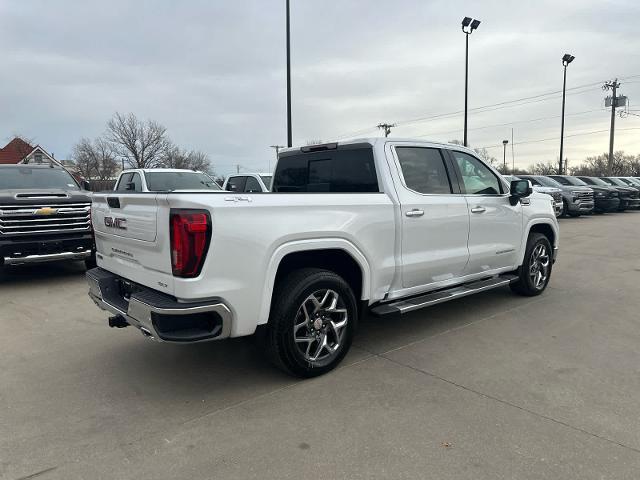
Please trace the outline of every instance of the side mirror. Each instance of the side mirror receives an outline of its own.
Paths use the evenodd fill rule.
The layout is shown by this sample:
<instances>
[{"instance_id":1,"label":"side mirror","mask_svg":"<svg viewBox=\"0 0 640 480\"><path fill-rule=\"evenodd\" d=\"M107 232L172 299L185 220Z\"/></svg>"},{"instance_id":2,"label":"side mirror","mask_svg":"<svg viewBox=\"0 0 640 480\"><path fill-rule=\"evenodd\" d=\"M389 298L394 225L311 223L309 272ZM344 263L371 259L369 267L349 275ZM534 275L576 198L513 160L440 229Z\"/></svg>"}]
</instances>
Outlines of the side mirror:
<instances>
[{"instance_id":1,"label":"side mirror","mask_svg":"<svg viewBox=\"0 0 640 480\"><path fill-rule=\"evenodd\" d=\"M134 191L135 189L135 183L131 182L130 182L126 184L126 190L129 191Z\"/></svg>"},{"instance_id":2,"label":"side mirror","mask_svg":"<svg viewBox=\"0 0 640 480\"><path fill-rule=\"evenodd\" d=\"M510 197L509 197L511 205L516 205L521 198L528 197L533 193L533 189L530 181L525 179L524 180L519 180L511 181L510 186Z\"/></svg>"},{"instance_id":3,"label":"side mirror","mask_svg":"<svg viewBox=\"0 0 640 480\"><path fill-rule=\"evenodd\" d=\"M82 188L85 190L89 190L91 189L91 185L89 181L85 180L83 180L82 183Z\"/></svg>"}]
</instances>

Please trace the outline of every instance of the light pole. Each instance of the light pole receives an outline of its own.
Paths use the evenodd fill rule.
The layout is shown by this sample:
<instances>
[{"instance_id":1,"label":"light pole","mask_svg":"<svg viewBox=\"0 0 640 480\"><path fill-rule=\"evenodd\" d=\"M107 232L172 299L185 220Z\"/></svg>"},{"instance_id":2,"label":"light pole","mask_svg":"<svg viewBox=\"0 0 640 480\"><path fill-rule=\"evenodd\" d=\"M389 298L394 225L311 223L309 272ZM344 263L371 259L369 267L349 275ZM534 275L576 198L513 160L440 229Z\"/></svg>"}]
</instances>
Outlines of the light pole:
<instances>
[{"instance_id":1,"label":"light pole","mask_svg":"<svg viewBox=\"0 0 640 480\"><path fill-rule=\"evenodd\" d=\"M287 78L287 143L288 147L292 147L291 102L291 73L290 50L290 0L286 0L286 56L287 70L286 74Z\"/></svg>"},{"instance_id":2,"label":"light pole","mask_svg":"<svg viewBox=\"0 0 640 480\"><path fill-rule=\"evenodd\" d=\"M504 171L503 174L507 175L506 158L506 147L508 143L508 140L504 140L502 141L503 145L503 167Z\"/></svg>"},{"instance_id":3,"label":"light pole","mask_svg":"<svg viewBox=\"0 0 640 480\"><path fill-rule=\"evenodd\" d=\"M561 128L560 149L560 153L558 174L561 175L564 173L563 168L563 145L564 129L565 107L566 81L566 76L567 66L576 58L569 54L565 54L562 58L562 63L564 68L563 79L562 109L561 120Z\"/></svg>"},{"instance_id":4,"label":"light pole","mask_svg":"<svg viewBox=\"0 0 640 480\"><path fill-rule=\"evenodd\" d=\"M465 51L465 97L464 120L464 137L463 142L464 146L468 146L467 141L467 121L468 99L468 57L469 35L478 27L481 22L479 20L468 17L464 17L462 21L462 30L465 35L465 42L466 46Z\"/></svg>"}]
</instances>

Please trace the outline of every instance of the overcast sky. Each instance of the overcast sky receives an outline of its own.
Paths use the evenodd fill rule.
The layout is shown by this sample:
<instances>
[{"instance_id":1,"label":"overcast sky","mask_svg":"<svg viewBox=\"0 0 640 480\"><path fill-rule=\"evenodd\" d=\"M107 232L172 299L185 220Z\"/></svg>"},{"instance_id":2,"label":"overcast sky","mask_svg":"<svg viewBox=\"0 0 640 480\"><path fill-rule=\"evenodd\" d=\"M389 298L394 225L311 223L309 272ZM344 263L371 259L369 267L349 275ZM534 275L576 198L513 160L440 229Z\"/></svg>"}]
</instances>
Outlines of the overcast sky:
<instances>
[{"instance_id":1,"label":"overcast sky","mask_svg":"<svg viewBox=\"0 0 640 480\"><path fill-rule=\"evenodd\" d=\"M381 135L374 126L381 122L398 122L392 136L414 136L445 141L462 138L464 93L464 39L459 23L465 14L483 21L470 38L470 109L562 90L562 56L566 51L577 57L568 70L565 154L571 164L608 150L609 112L605 110L601 82L618 76L634 110L640 114L640 1L528 1L334 0L292 0L293 145L345 137ZM267 170L274 153L269 145L286 144L284 0L196 1L48 1L0 0L0 141L19 133L34 139L58 158L67 158L78 138L99 136L113 112L128 112L163 123L176 144L208 152L218 174L228 174L239 164L246 170ZM561 99L557 93L469 114L469 140L472 146L488 146L493 155L502 159L502 139L510 139L513 126L516 166L558 159ZM640 154L640 115L617 118L616 148Z\"/></svg>"}]
</instances>

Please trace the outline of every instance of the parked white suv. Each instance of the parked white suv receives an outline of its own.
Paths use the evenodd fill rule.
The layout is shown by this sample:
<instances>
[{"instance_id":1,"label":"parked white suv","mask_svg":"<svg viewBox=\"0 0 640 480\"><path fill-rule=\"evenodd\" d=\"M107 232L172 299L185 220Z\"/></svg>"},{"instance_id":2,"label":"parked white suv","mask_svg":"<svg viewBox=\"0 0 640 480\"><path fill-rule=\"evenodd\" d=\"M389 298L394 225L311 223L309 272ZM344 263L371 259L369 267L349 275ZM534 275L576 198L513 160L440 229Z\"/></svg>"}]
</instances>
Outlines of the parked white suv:
<instances>
[{"instance_id":1,"label":"parked white suv","mask_svg":"<svg viewBox=\"0 0 640 480\"><path fill-rule=\"evenodd\" d=\"M203 172L184 169L154 168L152 169L128 169L121 172L114 187L115 191L151 192L185 190L216 190L220 191L221 189L210 176Z\"/></svg>"},{"instance_id":2,"label":"parked white suv","mask_svg":"<svg viewBox=\"0 0 640 480\"><path fill-rule=\"evenodd\" d=\"M112 312L111 326L136 326L145 336L161 341L186 343L250 335L258 330L272 361L292 374L309 377L329 371L341 361L351 344L359 316L368 311L378 315L401 314L466 295L506 285L523 295L539 295L547 287L558 246L559 230L550 196L533 192L527 179L508 183L492 168L465 147L421 141L376 138L289 149L280 153L271 193L162 192L152 193L111 192L94 194L92 209L99 267L88 272L89 294L99 307Z\"/></svg>"},{"instance_id":3,"label":"parked white suv","mask_svg":"<svg viewBox=\"0 0 640 480\"><path fill-rule=\"evenodd\" d=\"M272 174L268 173L245 173L230 175L226 178L222 188L227 191L242 193L242 192L249 193L267 192L270 191L272 179Z\"/></svg>"}]
</instances>

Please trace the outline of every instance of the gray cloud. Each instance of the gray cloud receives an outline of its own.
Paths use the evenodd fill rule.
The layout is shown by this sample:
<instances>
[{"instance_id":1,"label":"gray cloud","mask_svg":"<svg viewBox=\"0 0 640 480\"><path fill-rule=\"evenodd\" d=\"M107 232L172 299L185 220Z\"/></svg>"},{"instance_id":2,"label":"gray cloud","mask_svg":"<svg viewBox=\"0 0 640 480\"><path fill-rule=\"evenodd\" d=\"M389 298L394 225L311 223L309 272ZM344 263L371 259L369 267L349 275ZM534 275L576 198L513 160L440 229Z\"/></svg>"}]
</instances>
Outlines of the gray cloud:
<instances>
[{"instance_id":1,"label":"gray cloud","mask_svg":"<svg viewBox=\"0 0 640 480\"><path fill-rule=\"evenodd\" d=\"M284 64L284 0L230 2L190 1L98 2L4 0L0 5L0 42L3 60L0 72L0 139L19 131L34 138L59 157L67 156L79 137L100 135L113 111L132 112L165 124L176 143L208 152L221 173L229 173L237 163L249 169L265 170L273 153L269 145L286 142ZM635 32L640 6L631 1L513 2L483 1L467 2L404 0L385 2L381 0L292 0L292 37L294 142L299 144L311 139L329 140L355 131L376 136L375 124L459 111L463 108L464 38L458 25L464 14L481 18L482 24L470 39L470 108L560 90L562 83L561 55L569 50L577 59L569 68L568 87L599 82L615 76L640 75L640 43ZM470 115L470 139L477 147L498 145L514 131L516 143L558 137L560 118L528 122L561 114L559 96L552 99ZM567 135L608 128L609 116L602 108L605 94L595 85L567 96ZM400 136L425 135L440 141L462 137L462 115L402 125L392 132ZM565 151L573 163L607 150L608 133L567 137ZM557 158L558 140L515 146L518 165ZM640 138L632 128L640 127L640 117L619 119L616 146L640 154ZM622 93L640 99L640 76L623 80ZM490 151L501 157L501 145Z\"/></svg>"}]
</instances>

